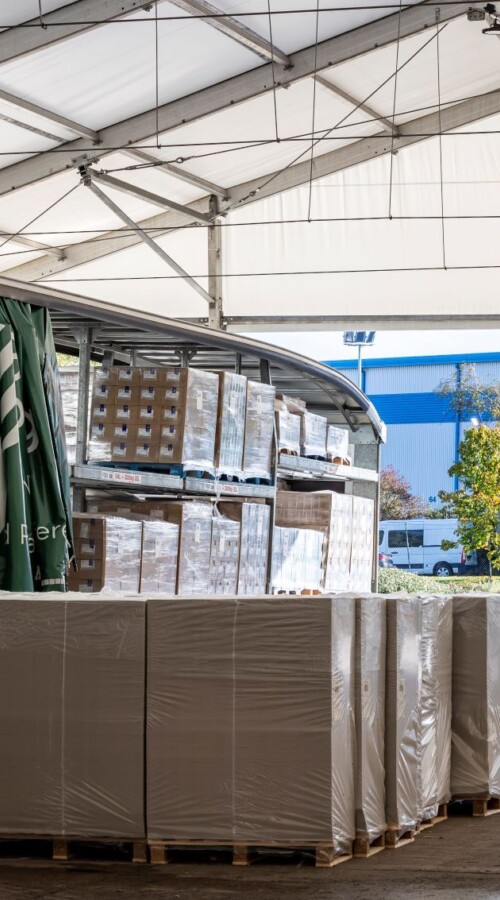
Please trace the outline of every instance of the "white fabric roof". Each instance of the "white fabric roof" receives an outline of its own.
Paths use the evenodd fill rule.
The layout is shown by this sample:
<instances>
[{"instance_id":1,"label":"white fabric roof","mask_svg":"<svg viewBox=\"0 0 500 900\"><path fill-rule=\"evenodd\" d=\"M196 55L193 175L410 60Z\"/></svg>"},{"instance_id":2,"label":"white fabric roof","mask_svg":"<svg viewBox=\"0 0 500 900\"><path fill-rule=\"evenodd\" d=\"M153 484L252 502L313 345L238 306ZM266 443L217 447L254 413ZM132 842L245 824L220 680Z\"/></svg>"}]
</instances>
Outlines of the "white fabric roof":
<instances>
[{"instance_id":1,"label":"white fabric roof","mask_svg":"<svg viewBox=\"0 0 500 900\"><path fill-rule=\"evenodd\" d=\"M42 23L37 0L20 0L0 17L0 233L0 271L22 281L36 282L176 318L208 319L209 298L221 297L223 323L238 331L284 329L283 316L292 327L394 326L449 321L475 327L500 318L496 289L500 227L500 42L481 33L487 22L467 20L467 9L482 4L448 0L437 8L427 3L387 4L332 0L318 0L270 0L271 17L265 0L159 0L156 7L141 0L42 0ZM81 179L78 163L89 166L91 183L136 223L206 292L204 297L136 234ZM99 180L99 172L107 173L133 190L126 193ZM220 273L208 241L221 231ZM147 157L129 155L133 147ZM312 130L316 141L311 162Z\"/></svg>"}]
</instances>

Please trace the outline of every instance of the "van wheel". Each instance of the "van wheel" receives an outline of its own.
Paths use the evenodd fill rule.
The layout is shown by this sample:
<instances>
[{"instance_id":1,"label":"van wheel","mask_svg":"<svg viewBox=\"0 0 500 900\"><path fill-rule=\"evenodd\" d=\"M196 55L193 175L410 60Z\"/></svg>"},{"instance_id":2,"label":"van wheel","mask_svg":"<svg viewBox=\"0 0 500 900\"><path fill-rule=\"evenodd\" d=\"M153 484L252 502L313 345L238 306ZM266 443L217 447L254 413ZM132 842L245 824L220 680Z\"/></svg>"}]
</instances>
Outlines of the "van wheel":
<instances>
[{"instance_id":1,"label":"van wheel","mask_svg":"<svg viewBox=\"0 0 500 900\"><path fill-rule=\"evenodd\" d=\"M434 576L439 577L449 577L453 575L453 569L448 563L444 562L439 562L433 567L433 572Z\"/></svg>"}]
</instances>

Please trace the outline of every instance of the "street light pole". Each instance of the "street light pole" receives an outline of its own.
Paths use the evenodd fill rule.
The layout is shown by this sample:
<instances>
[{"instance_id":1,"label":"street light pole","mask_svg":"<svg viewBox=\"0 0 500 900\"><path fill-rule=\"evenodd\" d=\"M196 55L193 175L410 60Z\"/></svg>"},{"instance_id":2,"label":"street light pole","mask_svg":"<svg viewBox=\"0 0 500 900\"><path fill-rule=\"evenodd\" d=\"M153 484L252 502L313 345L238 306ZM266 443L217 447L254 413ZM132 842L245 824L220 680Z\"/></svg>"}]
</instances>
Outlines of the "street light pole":
<instances>
[{"instance_id":1,"label":"street light pole","mask_svg":"<svg viewBox=\"0 0 500 900\"><path fill-rule=\"evenodd\" d=\"M362 344L358 344L358 387L362 390Z\"/></svg>"},{"instance_id":2,"label":"street light pole","mask_svg":"<svg viewBox=\"0 0 500 900\"><path fill-rule=\"evenodd\" d=\"M375 331L365 332L345 331L343 339L345 345L357 347L358 354L357 365L357 381L359 389L363 391L362 378L362 350L363 346L372 346L375 339Z\"/></svg>"}]
</instances>

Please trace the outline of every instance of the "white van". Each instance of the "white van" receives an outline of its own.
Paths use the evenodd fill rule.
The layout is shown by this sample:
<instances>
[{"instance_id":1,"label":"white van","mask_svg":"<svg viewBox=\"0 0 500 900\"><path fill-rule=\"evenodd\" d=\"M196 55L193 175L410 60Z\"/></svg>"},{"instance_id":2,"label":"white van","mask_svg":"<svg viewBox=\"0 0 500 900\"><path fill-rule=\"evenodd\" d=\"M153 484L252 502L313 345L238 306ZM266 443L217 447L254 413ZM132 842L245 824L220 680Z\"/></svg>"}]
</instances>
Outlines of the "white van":
<instances>
[{"instance_id":1,"label":"white van","mask_svg":"<svg viewBox=\"0 0 500 900\"><path fill-rule=\"evenodd\" d=\"M455 574L462 561L462 547L444 551L440 548L442 540L456 540L455 530L457 522L455 519L419 519L381 521L379 527L379 554L387 555L396 567L420 574L432 575L442 577Z\"/></svg>"}]
</instances>

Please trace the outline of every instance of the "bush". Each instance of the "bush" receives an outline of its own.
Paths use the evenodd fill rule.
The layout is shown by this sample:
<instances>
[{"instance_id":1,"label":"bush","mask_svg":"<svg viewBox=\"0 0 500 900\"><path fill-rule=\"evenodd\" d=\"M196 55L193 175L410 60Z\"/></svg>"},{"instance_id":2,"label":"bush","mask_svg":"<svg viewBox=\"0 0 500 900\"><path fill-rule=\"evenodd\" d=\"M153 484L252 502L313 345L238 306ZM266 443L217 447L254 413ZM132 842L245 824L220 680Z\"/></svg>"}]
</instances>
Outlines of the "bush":
<instances>
[{"instance_id":1,"label":"bush","mask_svg":"<svg viewBox=\"0 0 500 900\"><path fill-rule=\"evenodd\" d=\"M423 593L427 591L429 582L427 578L396 568L380 568L379 575L378 589L379 593L396 593L402 591Z\"/></svg>"}]
</instances>

